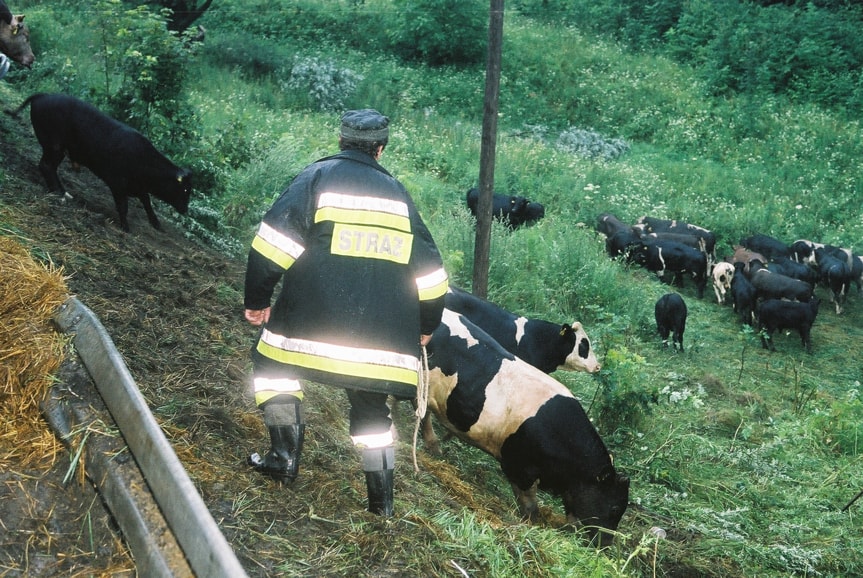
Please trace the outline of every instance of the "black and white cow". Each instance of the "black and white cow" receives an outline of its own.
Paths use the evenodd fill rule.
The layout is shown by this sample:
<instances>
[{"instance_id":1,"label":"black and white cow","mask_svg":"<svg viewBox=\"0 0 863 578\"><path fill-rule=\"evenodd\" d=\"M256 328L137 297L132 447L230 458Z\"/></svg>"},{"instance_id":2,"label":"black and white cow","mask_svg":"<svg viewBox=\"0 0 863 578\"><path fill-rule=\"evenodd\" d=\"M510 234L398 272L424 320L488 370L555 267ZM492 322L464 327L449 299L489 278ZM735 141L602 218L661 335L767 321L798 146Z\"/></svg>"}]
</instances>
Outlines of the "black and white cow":
<instances>
[{"instance_id":1,"label":"black and white cow","mask_svg":"<svg viewBox=\"0 0 863 578\"><path fill-rule=\"evenodd\" d=\"M775 351L775 347L772 336L775 331L786 329L796 329L801 337L802 344L808 353L812 352L811 335L811 328L817 315L820 298L814 297L806 303L781 299L767 299L759 304L756 311L757 329L760 334L763 348Z\"/></svg>"},{"instance_id":2,"label":"black and white cow","mask_svg":"<svg viewBox=\"0 0 863 578\"><path fill-rule=\"evenodd\" d=\"M537 202L531 201L525 197L514 195L505 195L494 191L492 200L493 204L492 214L494 218L499 220L513 230L523 225L529 225L543 218L545 214L544 206ZM478 208L479 196L479 189L473 186L466 195L466 203L472 214L476 217Z\"/></svg>"},{"instance_id":3,"label":"black and white cow","mask_svg":"<svg viewBox=\"0 0 863 578\"><path fill-rule=\"evenodd\" d=\"M837 253L825 247L819 247L814 250L814 257L820 284L829 289L831 297L837 315L841 314L843 305L850 290L850 286L853 280L853 274L848 262L854 262L843 253Z\"/></svg>"},{"instance_id":4,"label":"black and white cow","mask_svg":"<svg viewBox=\"0 0 863 578\"><path fill-rule=\"evenodd\" d=\"M662 296L655 304L655 319L658 331L662 339L664 349L668 347L668 341L670 334L672 337L673 347L677 346L682 354L684 350L683 341L687 317L687 308L685 303L681 296L675 293L669 293Z\"/></svg>"},{"instance_id":5,"label":"black and white cow","mask_svg":"<svg viewBox=\"0 0 863 578\"><path fill-rule=\"evenodd\" d=\"M428 406L444 426L465 442L480 448L497 459L514 492L521 515L528 520L538 521L539 513L536 492L541 489L561 498L568 522L583 526L592 540L598 536L600 545L609 545L614 538L602 530L615 530L628 504L630 480L616 471L607 448L578 401L566 387L547 374L511 354L489 335L462 315L445 309L441 325L436 329L427 347L429 356L429 387ZM435 438L429 421L425 421L424 440Z\"/></svg>"},{"instance_id":6,"label":"black and white cow","mask_svg":"<svg viewBox=\"0 0 863 578\"><path fill-rule=\"evenodd\" d=\"M715 233L703 227L682 221L656 218L655 217L643 216L638 220L637 224L642 226L643 233L666 233L692 235L699 237L703 240L704 246L701 250L707 254L708 258L708 263L711 264L716 261L715 248L717 239Z\"/></svg>"},{"instance_id":7,"label":"black and white cow","mask_svg":"<svg viewBox=\"0 0 863 578\"><path fill-rule=\"evenodd\" d=\"M445 307L463 315L486 332L504 348L545 373L561 370L580 371L591 373L599 371L601 367L594 353L589 339L580 322L558 323L516 315L491 302L452 285L445 298Z\"/></svg>"},{"instance_id":8,"label":"black and white cow","mask_svg":"<svg viewBox=\"0 0 863 578\"><path fill-rule=\"evenodd\" d=\"M702 252L682 244L673 241L655 240L642 240L641 245L634 248L631 254L634 262L657 274L661 279L665 279L665 273L670 272L674 278L674 283L681 286L684 274L690 275L696 286L696 292L698 299L702 298L707 282L707 256Z\"/></svg>"}]
</instances>

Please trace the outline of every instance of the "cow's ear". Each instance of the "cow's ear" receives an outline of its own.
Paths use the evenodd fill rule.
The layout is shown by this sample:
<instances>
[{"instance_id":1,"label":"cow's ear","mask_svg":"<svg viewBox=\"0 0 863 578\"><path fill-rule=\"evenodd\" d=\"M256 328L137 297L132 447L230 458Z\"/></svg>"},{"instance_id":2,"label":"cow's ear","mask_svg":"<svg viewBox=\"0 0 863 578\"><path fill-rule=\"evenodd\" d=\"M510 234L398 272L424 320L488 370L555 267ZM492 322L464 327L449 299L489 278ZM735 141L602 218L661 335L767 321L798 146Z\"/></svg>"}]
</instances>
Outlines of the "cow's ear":
<instances>
[{"instance_id":1,"label":"cow's ear","mask_svg":"<svg viewBox=\"0 0 863 578\"><path fill-rule=\"evenodd\" d=\"M567 324L562 324L561 327L559 335L563 336L567 335L567 333L572 331L572 326L571 326Z\"/></svg>"},{"instance_id":2,"label":"cow's ear","mask_svg":"<svg viewBox=\"0 0 863 578\"><path fill-rule=\"evenodd\" d=\"M576 321L571 325L572 331L577 332L582 329L582 325L580 322Z\"/></svg>"}]
</instances>

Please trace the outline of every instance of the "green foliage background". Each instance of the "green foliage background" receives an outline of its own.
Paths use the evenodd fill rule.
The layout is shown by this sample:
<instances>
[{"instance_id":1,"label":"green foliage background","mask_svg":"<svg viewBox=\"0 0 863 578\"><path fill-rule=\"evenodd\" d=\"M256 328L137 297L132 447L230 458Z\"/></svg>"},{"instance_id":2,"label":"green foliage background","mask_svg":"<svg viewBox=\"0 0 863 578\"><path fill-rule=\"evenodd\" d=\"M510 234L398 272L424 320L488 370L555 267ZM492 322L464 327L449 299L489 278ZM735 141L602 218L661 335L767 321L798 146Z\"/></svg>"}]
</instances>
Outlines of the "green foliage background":
<instances>
[{"instance_id":1,"label":"green foliage background","mask_svg":"<svg viewBox=\"0 0 863 578\"><path fill-rule=\"evenodd\" d=\"M709 291L698 301L690 285L679 289L690 307L685 355L660 351L652 317L653 302L669 289L644 272L609 260L593 227L598 214L609 211L630 223L645 214L694 222L718 233L720 258L742 237L758 231L790 242L801 237L855 249L863 238L861 202L861 9L853 3L518 0L507 5L495 188L545 203L546 219L516 233L494 227L489 298L526 316L583 321L604 364L600 375L555 374L581 398L623 470L633 478L632 504L614 549L600 553L578 547L558 532L522 527L502 532L466 513L455 518L426 504L415 505L436 529L441 555L452 556L468 543L478 575L501 576L727 576L847 576L863 574L860 504L839 511L863 486L860 451L863 360L855 351L863 330L863 298L853 294L843 317L824 306L813 333L815 354L804 354L795 335L778 338L779 353L767 354L727 307L716 304ZM384 164L411 190L444 255L453 282L469 289L473 262L473 222L464 205L464 192L477 181L484 72L484 2L386 0L221 0L201 19L208 36L199 47L149 28L160 17L111 2L23 1L39 58L32 71L12 70L5 80L24 91L64 91L87 99L142 129L177 162L195 170L197 190L189 218L174 217L187 233L242 259L261 214L304 165L335 150L338 113L322 110L321 102L380 109L392 118L392 133ZM500 478L486 479L494 464L470 448L448 453L480 491L509 492ZM610 157L581 155L565 144L574 130L590 131L604 144L626 142L625 152ZM312 94L290 81L297 58L323 63ZM656 539L650 526L666 527L669 540ZM350 565L329 570L333 574L356 572ZM530 545L528 555L511 544Z\"/></svg>"}]
</instances>

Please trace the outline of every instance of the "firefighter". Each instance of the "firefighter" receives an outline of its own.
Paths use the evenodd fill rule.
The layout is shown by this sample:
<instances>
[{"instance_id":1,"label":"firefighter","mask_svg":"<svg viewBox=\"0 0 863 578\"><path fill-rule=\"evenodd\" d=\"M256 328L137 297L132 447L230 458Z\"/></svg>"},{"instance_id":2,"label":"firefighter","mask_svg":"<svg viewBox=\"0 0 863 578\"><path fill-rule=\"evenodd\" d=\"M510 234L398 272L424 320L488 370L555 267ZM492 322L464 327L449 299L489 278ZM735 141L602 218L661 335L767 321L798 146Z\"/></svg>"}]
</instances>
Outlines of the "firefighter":
<instances>
[{"instance_id":1,"label":"firefighter","mask_svg":"<svg viewBox=\"0 0 863 578\"><path fill-rule=\"evenodd\" d=\"M244 301L246 321L263 328L252 351L254 394L270 436L270 450L250 455L248 462L257 471L282 481L293 481L298 474L305 429L302 382L307 380L344 388L350 404L350 437L359 451L367 485L369 511L383 516L393 516L394 441L387 396L415 399L421 349L441 320L448 279L437 247L405 187L377 163L388 143L389 119L375 110L350 110L341 116L338 153L309 164L289 185L264 216L250 247L246 271ZM282 287L271 309L272 296L280 279Z\"/></svg>"}]
</instances>

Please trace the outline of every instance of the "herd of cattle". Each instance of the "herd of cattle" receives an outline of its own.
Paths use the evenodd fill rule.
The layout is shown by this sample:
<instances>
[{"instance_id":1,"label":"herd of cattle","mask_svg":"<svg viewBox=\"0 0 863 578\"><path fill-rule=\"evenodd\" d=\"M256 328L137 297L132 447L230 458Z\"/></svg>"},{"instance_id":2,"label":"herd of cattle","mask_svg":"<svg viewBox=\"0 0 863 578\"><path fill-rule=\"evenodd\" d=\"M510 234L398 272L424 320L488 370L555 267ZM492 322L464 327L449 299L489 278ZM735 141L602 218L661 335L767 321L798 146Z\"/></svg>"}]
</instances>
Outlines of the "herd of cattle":
<instances>
[{"instance_id":1,"label":"herd of cattle","mask_svg":"<svg viewBox=\"0 0 863 578\"><path fill-rule=\"evenodd\" d=\"M797 240L790 244L764 234L755 234L742 239L733 248L733 253L717 262L715 234L707 229L680 221L643 217L634 224L626 224L611 213L603 213L597 218L596 229L606 237L606 251L609 256L642 266L669 282L681 283L689 277L695 283L697 297L701 298L710 279L719 305L729 302L743 324L753 326L760 335L763 347L775 350L772 335L779 330L797 330L804 348L811 353L811 331L821 300L815 294L815 289L822 286L827 292L837 315L841 314L853 286L860 292L863 285L863 258L849 249L805 240ZM674 341L682 348L682 336L686 313L684 304L682 326L679 303L676 307L656 305L657 326L665 342L670 331L675 331Z\"/></svg>"}]
</instances>

